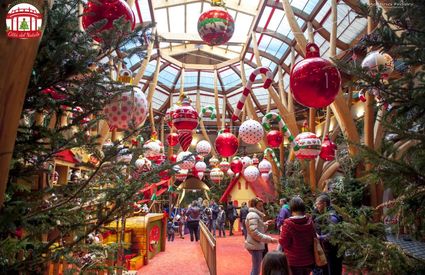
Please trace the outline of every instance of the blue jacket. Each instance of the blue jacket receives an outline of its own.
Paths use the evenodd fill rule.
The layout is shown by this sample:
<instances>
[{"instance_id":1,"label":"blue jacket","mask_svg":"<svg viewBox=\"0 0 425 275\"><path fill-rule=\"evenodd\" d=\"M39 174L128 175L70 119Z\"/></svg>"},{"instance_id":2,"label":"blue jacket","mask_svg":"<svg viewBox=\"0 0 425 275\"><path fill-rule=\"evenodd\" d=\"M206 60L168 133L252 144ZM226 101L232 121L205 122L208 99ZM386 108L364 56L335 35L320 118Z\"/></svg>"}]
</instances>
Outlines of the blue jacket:
<instances>
[{"instance_id":1,"label":"blue jacket","mask_svg":"<svg viewBox=\"0 0 425 275\"><path fill-rule=\"evenodd\" d=\"M285 206L287 205L283 205L280 210L278 216L276 220L276 225L279 230L282 225L283 225L284 220L290 217L291 215L290 210Z\"/></svg>"},{"instance_id":2,"label":"blue jacket","mask_svg":"<svg viewBox=\"0 0 425 275\"><path fill-rule=\"evenodd\" d=\"M210 208L212 212L212 220L216 220L219 212L219 207L215 202Z\"/></svg>"}]
</instances>

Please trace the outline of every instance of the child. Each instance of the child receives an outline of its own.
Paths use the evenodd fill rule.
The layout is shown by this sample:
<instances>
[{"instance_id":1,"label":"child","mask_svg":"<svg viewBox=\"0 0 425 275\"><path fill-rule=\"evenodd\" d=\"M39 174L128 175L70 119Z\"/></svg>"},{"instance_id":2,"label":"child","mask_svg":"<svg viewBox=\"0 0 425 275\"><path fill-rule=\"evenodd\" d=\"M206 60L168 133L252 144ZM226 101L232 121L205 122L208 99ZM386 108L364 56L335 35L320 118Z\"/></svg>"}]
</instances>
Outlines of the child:
<instances>
[{"instance_id":1,"label":"child","mask_svg":"<svg viewBox=\"0 0 425 275\"><path fill-rule=\"evenodd\" d=\"M218 212L216 223L217 221L217 226L219 230L219 236L220 238L222 233L223 233L223 237L225 237L225 227L226 215L222 205L220 205L219 208L219 214Z\"/></svg>"},{"instance_id":2,"label":"child","mask_svg":"<svg viewBox=\"0 0 425 275\"><path fill-rule=\"evenodd\" d=\"M262 264L262 274L265 275L288 275L290 274L288 265L286 257L284 253L278 251L274 251L272 252L268 252L263 259Z\"/></svg>"},{"instance_id":3,"label":"child","mask_svg":"<svg viewBox=\"0 0 425 275\"><path fill-rule=\"evenodd\" d=\"M178 226L174 225L173 221L170 217L167 224L167 229L168 241L174 241L175 234L175 230L178 229Z\"/></svg>"}]
</instances>

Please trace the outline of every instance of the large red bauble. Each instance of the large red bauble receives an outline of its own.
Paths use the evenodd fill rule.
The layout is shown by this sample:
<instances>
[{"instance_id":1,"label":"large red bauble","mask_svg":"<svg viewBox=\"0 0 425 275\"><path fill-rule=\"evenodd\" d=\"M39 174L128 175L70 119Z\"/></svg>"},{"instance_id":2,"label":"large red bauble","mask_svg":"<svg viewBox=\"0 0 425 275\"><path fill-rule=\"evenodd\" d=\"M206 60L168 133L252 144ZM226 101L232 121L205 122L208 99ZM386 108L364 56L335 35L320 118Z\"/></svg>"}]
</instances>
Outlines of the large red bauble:
<instances>
[{"instance_id":1,"label":"large red bauble","mask_svg":"<svg viewBox=\"0 0 425 275\"><path fill-rule=\"evenodd\" d=\"M328 135L326 135L324 140L321 146L321 150L319 155L321 159L325 160L326 161L331 161L335 159L335 156L337 147L335 143L329 139Z\"/></svg>"},{"instance_id":2,"label":"large red bauble","mask_svg":"<svg viewBox=\"0 0 425 275\"><path fill-rule=\"evenodd\" d=\"M89 1L87 6L84 10L84 14L82 17L82 25L85 30L94 24L102 20L106 20L106 24L102 27L96 31L96 33L92 34L94 40L98 42L102 42L101 41L100 37L96 35L104 30L108 30L114 27L113 24L114 21L122 17L128 22L129 22L132 30L134 29L135 25L135 17L133 12L128 4L123 0L92 0L94 1Z\"/></svg>"},{"instance_id":3,"label":"large red bauble","mask_svg":"<svg viewBox=\"0 0 425 275\"><path fill-rule=\"evenodd\" d=\"M237 151L239 146L239 142L237 137L231 133L230 133L229 129L225 129L223 133L219 134L215 141L215 147L217 151L221 156L225 157L229 157L234 155Z\"/></svg>"},{"instance_id":4,"label":"large red bauble","mask_svg":"<svg viewBox=\"0 0 425 275\"><path fill-rule=\"evenodd\" d=\"M170 133L167 137L167 142L169 145L174 147L175 146L179 143L178 136L178 134L176 133Z\"/></svg>"},{"instance_id":5,"label":"large red bauble","mask_svg":"<svg viewBox=\"0 0 425 275\"><path fill-rule=\"evenodd\" d=\"M274 130L273 130L266 134L266 136L267 142L270 148L278 148L283 141L283 136L281 132L282 131Z\"/></svg>"},{"instance_id":6,"label":"large red bauble","mask_svg":"<svg viewBox=\"0 0 425 275\"><path fill-rule=\"evenodd\" d=\"M172 116L172 122L175 128L179 130L191 130L195 129L198 125L198 112L192 107L188 98L184 98L181 106L176 107L175 111L171 114Z\"/></svg>"},{"instance_id":7,"label":"large red bauble","mask_svg":"<svg viewBox=\"0 0 425 275\"><path fill-rule=\"evenodd\" d=\"M234 32L234 21L232 17L229 13L224 10L218 9L213 9L202 13L198 20L198 32L203 41L209 45L213 46L216 45L221 45L227 43L231 38Z\"/></svg>"},{"instance_id":8,"label":"large red bauble","mask_svg":"<svg viewBox=\"0 0 425 275\"><path fill-rule=\"evenodd\" d=\"M331 62L320 57L319 48L315 43L308 43L306 47L306 58L297 63L292 69L290 77L290 86L294 99L299 103L307 107L322 108L327 106L332 103L340 90L341 78L339 71Z\"/></svg>"},{"instance_id":9,"label":"large red bauble","mask_svg":"<svg viewBox=\"0 0 425 275\"><path fill-rule=\"evenodd\" d=\"M235 159L237 160L232 160L232 162L230 164L230 169L236 174L241 172L243 168L243 164L241 160L239 159Z\"/></svg>"}]
</instances>

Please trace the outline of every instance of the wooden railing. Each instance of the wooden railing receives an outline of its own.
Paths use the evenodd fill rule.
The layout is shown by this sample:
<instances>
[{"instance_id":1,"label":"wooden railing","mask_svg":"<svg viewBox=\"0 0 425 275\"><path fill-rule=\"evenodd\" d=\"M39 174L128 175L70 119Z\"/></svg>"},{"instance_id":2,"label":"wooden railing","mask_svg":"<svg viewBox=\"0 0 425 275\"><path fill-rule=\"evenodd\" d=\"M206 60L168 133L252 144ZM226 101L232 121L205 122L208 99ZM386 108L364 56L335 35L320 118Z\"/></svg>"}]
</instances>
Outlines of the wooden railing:
<instances>
[{"instance_id":1,"label":"wooden railing","mask_svg":"<svg viewBox=\"0 0 425 275\"><path fill-rule=\"evenodd\" d=\"M216 240L206 226L201 220L199 224L200 228L200 244L211 275L216 275L217 273L216 256Z\"/></svg>"}]
</instances>

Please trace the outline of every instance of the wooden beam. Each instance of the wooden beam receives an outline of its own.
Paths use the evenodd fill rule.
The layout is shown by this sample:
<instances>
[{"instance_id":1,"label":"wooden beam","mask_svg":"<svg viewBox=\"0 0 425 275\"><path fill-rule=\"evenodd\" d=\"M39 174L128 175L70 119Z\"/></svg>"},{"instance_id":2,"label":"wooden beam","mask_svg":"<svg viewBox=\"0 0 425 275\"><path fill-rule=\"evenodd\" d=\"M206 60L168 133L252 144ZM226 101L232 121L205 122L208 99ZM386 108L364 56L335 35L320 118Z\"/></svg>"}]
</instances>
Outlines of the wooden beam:
<instances>
[{"instance_id":1,"label":"wooden beam","mask_svg":"<svg viewBox=\"0 0 425 275\"><path fill-rule=\"evenodd\" d=\"M153 133L155 130L155 124L152 100L154 92L155 92L158 80L161 64L160 58L158 56L156 67L153 78L153 81L150 83L149 90L147 98L147 102L150 103L149 108L149 112L151 127Z\"/></svg>"},{"instance_id":2,"label":"wooden beam","mask_svg":"<svg viewBox=\"0 0 425 275\"><path fill-rule=\"evenodd\" d=\"M221 124L219 110L219 106L218 89L218 71L216 70L214 70L214 96L215 102L216 114L216 118L217 128L219 129Z\"/></svg>"},{"instance_id":3,"label":"wooden beam","mask_svg":"<svg viewBox=\"0 0 425 275\"><path fill-rule=\"evenodd\" d=\"M288 0L282 0L282 2L285 12L288 23L290 27L297 42L300 46L300 48L303 54L303 56L305 56L307 41L305 38L303 33L296 20L292 7L289 2Z\"/></svg>"},{"instance_id":4,"label":"wooden beam","mask_svg":"<svg viewBox=\"0 0 425 275\"><path fill-rule=\"evenodd\" d=\"M147 53L141 64L141 65L133 81L133 84L137 86L140 82L146 70L148 64L149 64L152 53L154 42L152 41L148 44ZM153 30L153 33L155 33L155 27Z\"/></svg>"},{"instance_id":5,"label":"wooden beam","mask_svg":"<svg viewBox=\"0 0 425 275\"><path fill-rule=\"evenodd\" d=\"M287 108L288 108L287 98L287 94L285 91L284 86L283 73L281 68L279 66L278 68L278 85L280 97L281 100L283 105Z\"/></svg>"}]
</instances>

